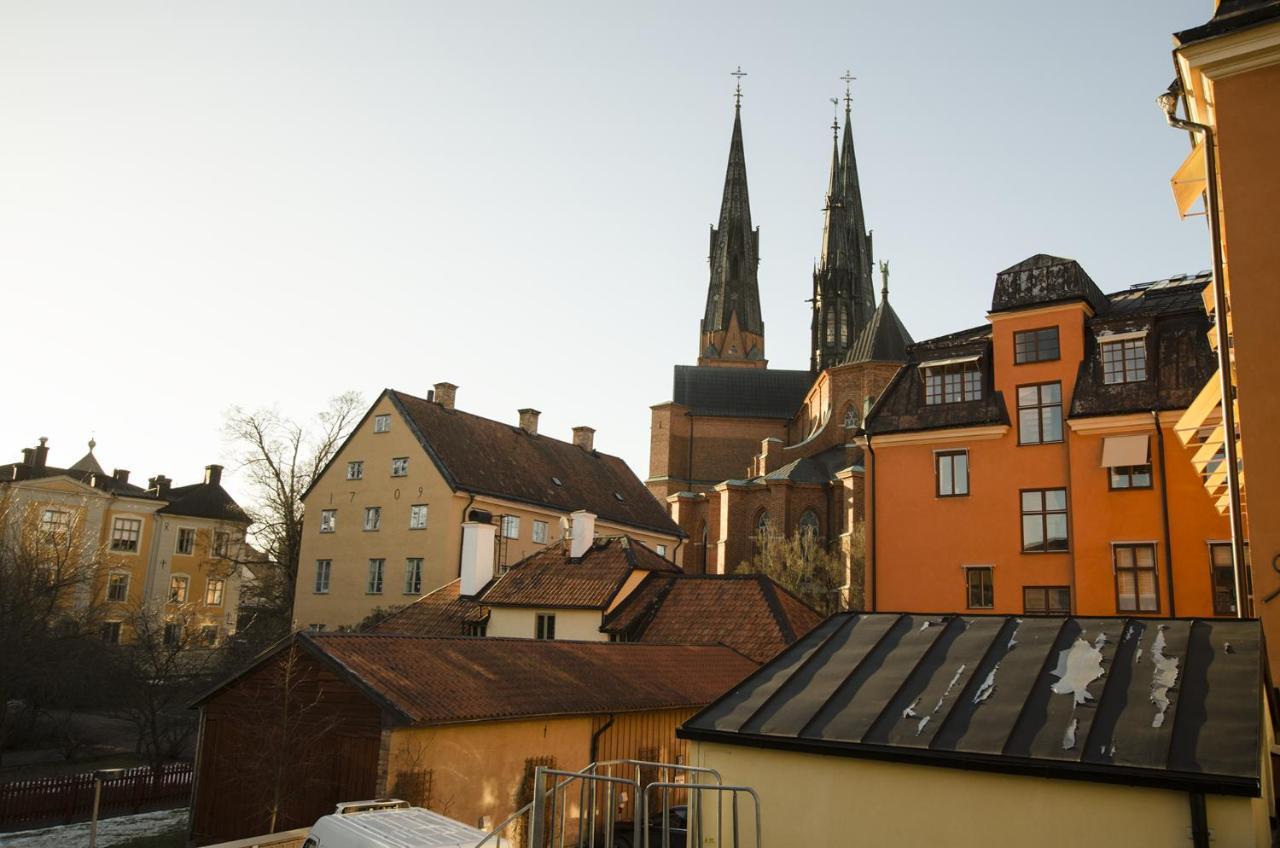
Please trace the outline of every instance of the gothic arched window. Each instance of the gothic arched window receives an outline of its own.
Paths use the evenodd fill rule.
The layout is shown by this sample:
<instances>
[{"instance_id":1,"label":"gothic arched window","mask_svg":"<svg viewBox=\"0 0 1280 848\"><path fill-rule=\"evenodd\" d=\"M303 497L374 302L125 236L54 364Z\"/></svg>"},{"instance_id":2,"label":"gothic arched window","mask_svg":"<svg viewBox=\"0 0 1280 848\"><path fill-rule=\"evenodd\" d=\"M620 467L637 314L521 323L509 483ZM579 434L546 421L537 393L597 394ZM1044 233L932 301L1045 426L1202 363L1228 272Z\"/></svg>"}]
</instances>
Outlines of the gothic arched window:
<instances>
[{"instance_id":1,"label":"gothic arched window","mask_svg":"<svg viewBox=\"0 0 1280 848\"><path fill-rule=\"evenodd\" d=\"M825 331L826 343L830 345L835 343L835 324L836 314L832 311L827 311L825 317Z\"/></svg>"},{"instance_id":2,"label":"gothic arched window","mask_svg":"<svg viewBox=\"0 0 1280 848\"><path fill-rule=\"evenodd\" d=\"M820 533L820 522L816 513L812 510L806 510L801 516L798 523L798 531L801 536L816 539Z\"/></svg>"},{"instance_id":3,"label":"gothic arched window","mask_svg":"<svg viewBox=\"0 0 1280 848\"><path fill-rule=\"evenodd\" d=\"M767 510L762 509L757 514L754 524L754 531L756 535L769 535L771 522L769 514Z\"/></svg>"},{"instance_id":4,"label":"gothic arched window","mask_svg":"<svg viewBox=\"0 0 1280 848\"><path fill-rule=\"evenodd\" d=\"M848 317L844 310L841 310L839 317L839 330L840 346L844 347L848 345L849 328L849 322Z\"/></svg>"},{"instance_id":5,"label":"gothic arched window","mask_svg":"<svg viewBox=\"0 0 1280 848\"><path fill-rule=\"evenodd\" d=\"M843 427L847 430L855 430L859 425L859 417L856 408L851 405L846 411L843 421Z\"/></svg>"}]
</instances>

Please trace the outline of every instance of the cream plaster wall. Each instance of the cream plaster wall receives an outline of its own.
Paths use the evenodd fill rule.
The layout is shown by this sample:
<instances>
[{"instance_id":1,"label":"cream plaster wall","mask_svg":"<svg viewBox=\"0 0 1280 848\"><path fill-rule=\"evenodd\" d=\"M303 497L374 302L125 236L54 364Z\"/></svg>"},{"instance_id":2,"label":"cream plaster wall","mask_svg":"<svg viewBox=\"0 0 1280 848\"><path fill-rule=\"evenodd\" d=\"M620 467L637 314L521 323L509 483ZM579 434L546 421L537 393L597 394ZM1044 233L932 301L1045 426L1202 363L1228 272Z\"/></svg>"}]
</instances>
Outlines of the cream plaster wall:
<instances>
[{"instance_id":1,"label":"cream plaster wall","mask_svg":"<svg viewBox=\"0 0 1280 848\"><path fill-rule=\"evenodd\" d=\"M534 638L536 631L536 618L539 613L555 614L556 618L555 640L598 641L608 641L608 635L600 631L602 612L595 610L541 609L525 608L495 607L491 609L486 635L493 637Z\"/></svg>"}]
</instances>

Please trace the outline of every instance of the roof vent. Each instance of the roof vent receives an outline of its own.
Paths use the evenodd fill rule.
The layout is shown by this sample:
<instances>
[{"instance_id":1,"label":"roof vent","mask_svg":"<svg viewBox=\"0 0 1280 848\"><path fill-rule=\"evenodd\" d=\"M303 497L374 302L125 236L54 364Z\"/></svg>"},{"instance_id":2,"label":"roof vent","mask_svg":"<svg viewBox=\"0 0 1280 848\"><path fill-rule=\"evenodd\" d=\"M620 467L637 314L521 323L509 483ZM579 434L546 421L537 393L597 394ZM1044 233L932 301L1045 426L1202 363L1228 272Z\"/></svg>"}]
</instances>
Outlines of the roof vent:
<instances>
[{"instance_id":1,"label":"roof vent","mask_svg":"<svg viewBox=\"0 0 1280 848\"><path fill-rule=\"evenodd\" d=\"M624 497L621 493L615 492L614 495L615 499L620 502L624 501Z\"/></svg>"},{"instance_id":2,"label":"roof vent","mask_svg":"<svg viewBox=\"0 0 1280 848\"><path fill-rule=\"evenodd\" d=\"M557 477L554 476L550 478L555 486L562 487L564 483Z\"/></svg>"}]
</instances>

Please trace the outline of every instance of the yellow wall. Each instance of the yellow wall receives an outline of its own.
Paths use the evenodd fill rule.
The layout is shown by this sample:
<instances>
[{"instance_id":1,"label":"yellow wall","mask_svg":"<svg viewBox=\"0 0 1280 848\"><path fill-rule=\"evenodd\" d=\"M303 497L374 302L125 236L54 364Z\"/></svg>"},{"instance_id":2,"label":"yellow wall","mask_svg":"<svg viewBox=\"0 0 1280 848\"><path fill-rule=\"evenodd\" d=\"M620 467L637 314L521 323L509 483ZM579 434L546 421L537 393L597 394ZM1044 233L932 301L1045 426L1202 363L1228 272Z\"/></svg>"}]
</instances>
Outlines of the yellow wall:
<instances>
[{"instance_id":1,"label":"yellow wall","mask_svg":"<svg viewBox=\"0 0 1280 848\"><path fill-rule=\"evenodd\" d=\"M542 612L554 614L556 618L555 636L556 640L608 641L608 635L600 631L602 616L599 610L584 610L512 608L490 607L490 616L485 635L496 637L533 638L536 631L536 616Z\"/></svg>"},{"instance_id":2,"label":"yellow wall","mask_svg":"<svg viewBox=\"0 0 1280 848\"><path fill-rule=\"evenodd\" d=\"M764 844L773 846L856 845L862 848L943 845L953 848L1033 845L1037 848L1076 848L1105 845L1160 848L1189 845L1189 800L1185 792L991 773L695 742L694 764L720 770L725 783L751 786L760 794ZM1270 846L1265 800L1211 795L1207 800L1209 825L1218 846Z\"/></svg>"}]
</instances>

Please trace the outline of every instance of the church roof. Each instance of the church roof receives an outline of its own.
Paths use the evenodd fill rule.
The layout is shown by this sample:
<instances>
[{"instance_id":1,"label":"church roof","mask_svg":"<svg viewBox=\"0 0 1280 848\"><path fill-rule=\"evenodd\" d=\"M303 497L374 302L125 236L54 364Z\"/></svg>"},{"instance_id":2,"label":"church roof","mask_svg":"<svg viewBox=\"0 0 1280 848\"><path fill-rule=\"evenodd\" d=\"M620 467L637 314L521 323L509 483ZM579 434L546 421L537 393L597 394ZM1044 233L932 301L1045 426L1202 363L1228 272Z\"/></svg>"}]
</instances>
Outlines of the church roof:
<instances>
[{"instance_id":1,"label":"church roof","mask_svg":"<svg viewBox=\"0 0 1280 848\"><path fill-rule=\"evenodd\" d=\"M762 335L764 331L760 305L757 276L758 262L758 232L752 227L742 133L740 109L736 109L718 226L711 230L710 279L702 333L729 329L731 316L737 313L738 325L742 331Z\"/></svg>"},{"instance_id":2,"label":"church roof","mask_svg":"<svg viewBox=\"0 0 1280 848\"><path fill-rule=\"evenodd\" d=\"M885 296L850 349L843 363L848 364L874 361L905 362L907 358L907 348L913 341L908 331Z\"/></svg>"},{"instance_id":3,"label":"church roof","mask_svg":"<svg viewBox=\"0 0 1280 848\"><path fill-rule=\"evenodd\" d=\"M789 420L799 408L813 382L813 374L807 370L791 370L675 365L673 379L673 402L687 407L691 414L700 416L760 418Z\"/></svg>"}]
</instances>

